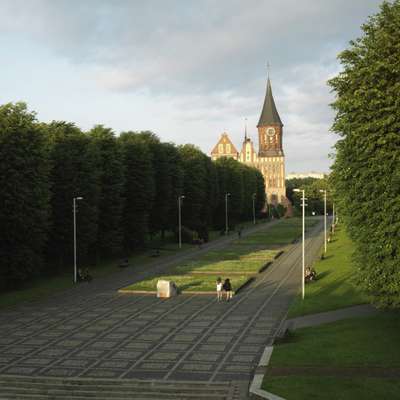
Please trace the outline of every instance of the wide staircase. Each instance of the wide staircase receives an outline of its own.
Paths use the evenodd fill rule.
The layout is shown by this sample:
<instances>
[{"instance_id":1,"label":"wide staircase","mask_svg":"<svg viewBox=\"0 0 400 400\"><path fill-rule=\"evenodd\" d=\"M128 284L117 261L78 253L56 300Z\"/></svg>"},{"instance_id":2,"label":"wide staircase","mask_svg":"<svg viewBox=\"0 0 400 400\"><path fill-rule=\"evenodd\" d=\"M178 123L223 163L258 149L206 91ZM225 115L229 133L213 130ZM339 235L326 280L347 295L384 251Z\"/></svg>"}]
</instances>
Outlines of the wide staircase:
<instances>
[{"instance_id":1,"label":"wide staircase","mask_svg":"<svg viewBox=\"0 0 400 400\"><path fill-rule=\"evenodd\" d=\"M163 400L167 399L182 400L238 400L248 398L241 385L228 382L217 382L209 383L182 381L152 381L130 380L102 379L59 378L8 376L0 376L0 400L12 399L75 400L97 399L104 400L125 400L129 399L140 400Z\"/></svg>"}]
</instances>

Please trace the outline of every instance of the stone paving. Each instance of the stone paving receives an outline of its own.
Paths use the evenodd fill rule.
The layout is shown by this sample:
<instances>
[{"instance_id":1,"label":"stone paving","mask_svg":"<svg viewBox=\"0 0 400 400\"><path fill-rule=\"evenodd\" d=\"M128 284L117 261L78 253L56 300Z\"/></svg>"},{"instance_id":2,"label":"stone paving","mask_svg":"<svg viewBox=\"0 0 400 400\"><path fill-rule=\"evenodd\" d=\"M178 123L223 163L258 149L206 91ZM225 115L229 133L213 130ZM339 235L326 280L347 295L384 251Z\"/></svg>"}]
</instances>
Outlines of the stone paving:
<instances>
[{"instance_id":1,"label":"stone paving","mask_svg":"<svg viewBox=\"0 0 400 400\"><path fill-rule=\"evenodd\" d=\"M121 285L120 279L94 289L87 283L87 293L84 285L61 296L57 296L45 302L35 303L0 313L0 375L14 375L44 377L105 378L136 379L170 381L200 381L204 382L229 381L249 382L265 346L271 343L300 284L300 271L301 249L299 244L292 244L286 248L285 253L279 258L246 289L238 294L231 302L217 302L215 296L183 295L167 300L158 299L153 295L123 295L115 292ZM311 236L307 245L311 258L317 256L321 245L320 224Z\"/></svg>"}]
</instances>

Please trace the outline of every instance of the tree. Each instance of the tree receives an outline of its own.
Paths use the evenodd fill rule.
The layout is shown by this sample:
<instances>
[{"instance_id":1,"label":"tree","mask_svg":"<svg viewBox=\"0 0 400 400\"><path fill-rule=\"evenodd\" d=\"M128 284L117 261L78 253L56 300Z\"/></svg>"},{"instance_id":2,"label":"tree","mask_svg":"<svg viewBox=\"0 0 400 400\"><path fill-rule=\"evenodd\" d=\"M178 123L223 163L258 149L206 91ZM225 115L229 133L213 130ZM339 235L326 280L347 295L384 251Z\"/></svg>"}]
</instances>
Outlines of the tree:
<instances>
[{"instance_id":1,"label":"tree","mask_svg":"<svg viewBox=\"0 0 400 400\"><path fill-rule=\"evenodd\" d=\"M124 174L121 149L112 130L101 125L96 125L89 133L91 143L97 156L96 158L97 162L95 168L98 174L99 184L98 217L98 229L96 245L96 249L101 255L110 256L119 254L122 250L123 244L122 213L124 203L123 202Z\"/></svg>"},{"instance_id":2,"label":"tree","mask_svg":"<svg viewBox=\"0 0 400 400\"><path fill-rule=\"evenodd\" d=\"M208 200L207 196L211 189L207 186L213 181L209 177L211 169L207 170L210 159L196 147L192 145L179 146L179 150L182 161L182 165L184 173L184 182L183 193L185 197L182 208L183 224L192 230L203 232L207 226L208 212L205 211L205 207L213 206L208 204Z\"/></svg>"},{"instance_id":3,"label":"tree","mask_svg":"<svg viewBox=\"0 0 400 400\"><path fill-rule=\"evenodd\" d=\"M362 26L363 36L350 43L350 48L338 55L344 70L329 82L337 96L333 106L337 113L332 129L342 137L336 144L336 157L331 178L334 188L336 201L339 205L340 214L345 220L348 231L356 246L355 259L357 263L359 282L373 297L375 304L386 307L400 307L400 170L399 164L400 146L400 82L399 78L400 64L400 0L390 3L384 2L379 13L371 18Z\"/></svg>"},{"instance_id":4,"label":"tree","mask_svg":"<svg viewBox=\"0 0 400 400\"><path fill-rule=\"evenodd\" d=\"M148 145L136 132L125 132L120 135L119 139L122 149L125 179L124 193L125 203L123 214L124 244L126 251L132 251L144 247L149 229L149 218L153 205L155 191L154 174L152 166L152 159L150 150Z\"/></svg>"},{"instance_id":5,"label":"tree","mask_svg":"<svg viewBox=\"0 0 400 400\"><path fill-rule=\"evenodd\" d=\"M35 114L27 110L27 105L23 103L9 104L0 107L0 252L0 286L7 287L15 286L21 281L28 279L41 270L43 263L43 254L48 232L49 204L50 197L48 179L50 165L48 157L46 138L37 123Z\"/></svg>"},{"instance_id":6,"label":"tree","mask_svg":"<svg viewBox=\"0 0 400 400\"><path fill-rule=\"evenodd\" d=\"M287 195L293 205L298 215L302 213L301 206L301 193L292 192L294 188L300 188L305 190L307 200L306 215L323 215L324 213L324 194L319 191L322 190L327 190L327 212L331 214L333 205L332 196L332 189L327 178L321 179L309 177L305 178L294 178L286 181Z\"/></svg>"},{"instance_id":7,"label":"tree","mask_svg":"<svg viewBox=\"0 0 400 400\"><path fill-rule=\"evenodd\" d=\"M58 266L63 267L72 264L73 256L73 212L72 203L74 197L84 197L77 205L77 248L79 261L87 261L90 251L94 252L95 245L97 240L98 218L99 183L97 165L98 167L98 156L95 148L90 145L89 137L72 123L55 121L45 127L50 141L50 154L52 165L50 180L52 196L51 203L51 219L52 223L49 241L48 253L51 260L58 260Z\"/></svg>"}]
</instances>

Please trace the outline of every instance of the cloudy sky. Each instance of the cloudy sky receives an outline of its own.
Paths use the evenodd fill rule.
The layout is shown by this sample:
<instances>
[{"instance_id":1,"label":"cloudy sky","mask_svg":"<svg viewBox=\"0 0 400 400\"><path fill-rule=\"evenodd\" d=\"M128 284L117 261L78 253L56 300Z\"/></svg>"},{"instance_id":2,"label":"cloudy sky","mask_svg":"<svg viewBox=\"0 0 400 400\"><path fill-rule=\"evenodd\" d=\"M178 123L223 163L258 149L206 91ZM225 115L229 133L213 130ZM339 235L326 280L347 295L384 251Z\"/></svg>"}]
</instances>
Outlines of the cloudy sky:
<instances>
[{"instance_id":1,"label":"cloudy sky","mask_svg":"<svg viewBox=\"0 0 400 400\"><path fill-rule=\"evenodd\" d=\"M208 154L222 131L228 131L238 148L243 138L244 118L248 118L248 132L253 139L257 139L256 127L265 95L267 61L271 65L270 74L275 101L284 125L284 147L288 172L329 171L331 148L337 138L329 130L334 116L328 105L334 98L325 82L341 70L335 56L360 34L360 25L379 10L380 1L374 0L87 0L0 0L0 104L25 100L41 121L62 120L72 121L86 131L99 122L112 128L118 133L124 130L152 130L164 141L195 144Z\"/></svg>"}]
</instances>

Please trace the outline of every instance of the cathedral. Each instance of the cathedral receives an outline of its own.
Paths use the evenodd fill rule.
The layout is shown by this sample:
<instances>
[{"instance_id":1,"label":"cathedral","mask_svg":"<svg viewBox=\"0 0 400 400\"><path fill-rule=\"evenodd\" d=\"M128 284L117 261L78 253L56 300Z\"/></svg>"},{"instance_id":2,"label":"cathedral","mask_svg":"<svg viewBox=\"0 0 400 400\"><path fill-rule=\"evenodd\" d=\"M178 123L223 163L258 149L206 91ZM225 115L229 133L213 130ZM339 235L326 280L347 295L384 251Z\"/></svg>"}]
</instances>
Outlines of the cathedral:
<instances>
[{"instance_id":1,"label":"cathedral","mask_svg":"<svg viewBox=\"0 0 400 400\"><path fill-rule=\"evenodd\" d=\"M258 131L258 153L255 149L253 142L247 135L247 126L245 129L245 137L240 152L236 148L225 131L221 136L211 153L211 158L215 160L221 157L230 157L248 165L255 167L260 170L263 175L265 181L266 199L269 204L287 204L285 181L285 160L282 142L283 125L277 110L272 93L270 80L268 77L265 99L257 127Z\"/></svg>"}]
</instances>

